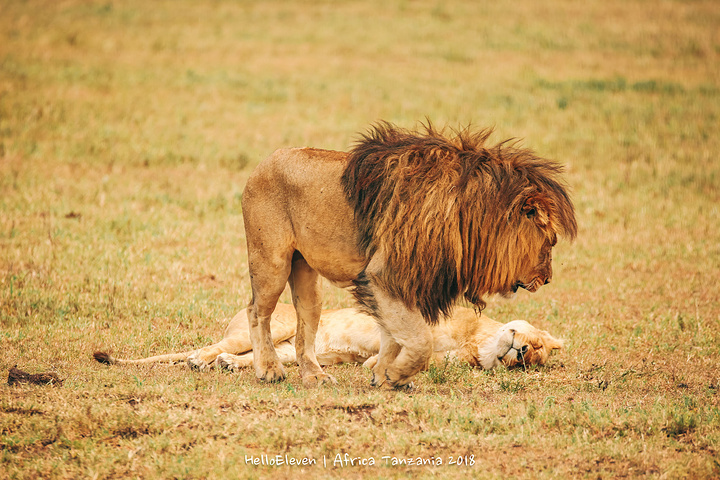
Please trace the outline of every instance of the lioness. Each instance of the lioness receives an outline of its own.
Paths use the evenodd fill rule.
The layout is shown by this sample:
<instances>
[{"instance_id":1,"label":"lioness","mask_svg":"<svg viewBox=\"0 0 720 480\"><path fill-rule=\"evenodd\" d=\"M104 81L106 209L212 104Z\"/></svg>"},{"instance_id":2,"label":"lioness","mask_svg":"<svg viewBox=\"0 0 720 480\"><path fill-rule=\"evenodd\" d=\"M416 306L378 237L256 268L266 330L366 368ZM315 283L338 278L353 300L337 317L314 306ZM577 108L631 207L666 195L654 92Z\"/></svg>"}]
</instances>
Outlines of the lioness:
<instances>
[{"instance_id":1,"label":"lioness","mask_svg":"<svg viewBox=\"0 0 720 480\"><path fill-rule=\"evenodd\" d=\"M448 320L432 327L433 345L432 361L441 361L448 358L486 369L502 365L506 366L544 364L547 360L551 351L562 347L562 342L545 331L537 329L525 321L517 320L504 324L495 321L468 308L455 308ZM373 318L353 308L322 311L317 334L316 355L321 366L342 363L362 363L370 369L376 364L380 347L380 330ZM194 368L203 370L215 366L231 369L237 369L252 366L254 361L247 320L247 310L243 309L230 321L220 342L197 350L181 353L156 356L135 360L121 360L100 352L95 353L95 358L103 364L138 364L185 361ZM296 317L293 305L279 303L276 308L271 320L274 344L281 362L286 364L295 362Z\"/></svg>"},{"instance_id":2,"label":"lioness","mask_svg":"<svg viewBox=\"0 0 720 480\"><path fill-rule=\"evenodd\" d=\"M286 377L273 338L271 317L285 284L289 283L297 315L296 356L304 385L334 380L321 369L315 349L315 339L322 308L319 285L320 275L343 287L351 287L361 309L376 319L380 333L379 357L373 369L372 384L400 388L407 386L433 353L432 325L449 314L456 301L462 296L482 310L486 294L512 295L519 287L533 292L552 279L551 252L560 234L574 239L577 227L572 204L561 177L562 167L508 142L486 146L491 130L476 131L462 130L449 137L427 125L424 132L410 131L380 122L347 153L308 148L278 150L258 165L247 181L242 201L252 294L247 311L256 376L265 381L278 381Z\"/></svg>"}]
</instances>

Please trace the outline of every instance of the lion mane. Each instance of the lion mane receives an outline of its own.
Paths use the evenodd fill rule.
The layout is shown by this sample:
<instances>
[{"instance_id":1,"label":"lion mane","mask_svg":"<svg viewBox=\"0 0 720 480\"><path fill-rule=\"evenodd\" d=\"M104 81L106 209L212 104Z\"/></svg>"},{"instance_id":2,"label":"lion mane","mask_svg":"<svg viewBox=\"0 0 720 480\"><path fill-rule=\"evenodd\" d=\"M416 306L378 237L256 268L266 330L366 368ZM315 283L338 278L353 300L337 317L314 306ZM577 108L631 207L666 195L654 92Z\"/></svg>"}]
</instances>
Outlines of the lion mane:
<instances>
[{"instance_id":1,"label":"lion mane","mask_svg":"<svg viewBox=\"0 0 720 480\"><path fill-rule=\"evenodd\" d=\"M358 230L358 246L369 258L378 253L384 260L383 269L374 279L409 308L417 308L429 324L436 324L440 316L447 317L457 299L463 296L481 310L485 307L483 295L510 291L524 254L533 242L547 241L554 245L559 235L573 240L578 232L573 205L561 176L564 169L558 163L536 156L532 151L518 147L516 142L507 140L492 146L486 145L493 129L474 132L469 128L453 130L451 136L427 123L421 132L406 130L382 121L374 126L352 147L342 178L343 189L353 209ZM377 307L369 289L367 273L363 273L355 282L354 295L365 311L374 315ZM523 216L535 218L546 238L538 238L520 221Z\"/></svg>"}]
</instances>

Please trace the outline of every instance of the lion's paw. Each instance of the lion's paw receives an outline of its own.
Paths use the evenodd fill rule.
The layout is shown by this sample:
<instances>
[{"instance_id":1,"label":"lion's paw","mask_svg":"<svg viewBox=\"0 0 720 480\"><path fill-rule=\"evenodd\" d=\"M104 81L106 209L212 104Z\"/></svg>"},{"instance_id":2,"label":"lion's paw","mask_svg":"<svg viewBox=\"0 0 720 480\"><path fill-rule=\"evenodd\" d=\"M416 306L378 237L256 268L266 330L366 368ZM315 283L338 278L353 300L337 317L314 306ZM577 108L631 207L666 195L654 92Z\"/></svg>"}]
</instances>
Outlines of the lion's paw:
<instances>
[{"instance_id":1,"label":"lion's paw","mask_svg":"<svg viewBox=\"0 0 720 480\"><path fill-rule=\"evenodd\" d=\"M211 365L201 359L198 356L192 355L187 358L187 363L190 368L194 370L201 371L205 371L210 369Z\"/></svg>"},{"instance_id":2,"label":"lion's paw","mask_svg":"<svg viewBox=\"0 0 720 480\"><path fill-rule=\"evenodd\" d=\"M403 383L399 380L393 382L388 376L387 373L383 374L378 374L377 372L373 372L373 376L370 384L374 387L378 387L383 390L404 391L410 391L414 389L414 383L408 379L405 379L405 383Z\"/></svg>"},{"instance_id":3,"label":"lion's paw","mask_svg":"<svg viewBox=\"0 0 720 480\"><path fill-rule=\"evenodd\" d=\"M324 373L320 373L318 374L311 374L303 376L302 381L304 387L311 388L320 385L337 385L337 380L331 375Z\"/></svg>"},{"instance_id":4,"label":"lion's paw","mask_svg":"<svg viewBox=\"0 0 720 480\"><path fill-rule=\"evenodd\" d=\"M408 392L413 391L415 387L413 382L409 382L405 384L399 385L401 384L393 384L388 381L386 381L379 385L380 390L391 391L395 391ZM373 385L376 386L378 385Z\"/></svg>"},{"instance_id":5,"label":"lion's paw","mask_svg":"<svg viewBox=\"0 0 720 480\"><path fill-rule=\"evenodd\" d=\"M379 355L374 355L370 357L361 365L366 368L372 369L376 366L378 361Z\"/></svg>"},{"instance_id":6,"label":"lion's paw","mask_svg":"<svg viewBox=\"0 0 720 480\"><path fill-rule=\"evenodd\" d=\"M414 382L413 382L412 381L402 385L393 385L392 388L393 390L398 391L410 392L411 391L415 389Z\"/></svg>"},{"instance_id":7,"label":"lion's paw","mask_svg":"<svg viewBox=\"0 0 720 480\"><path fill-rule=\"evenodd\" d=\"M373 372L372 378L371 381L371 386L376 387L380 387L384 384L386 379L384 374L378 374L377 372Z\"/></svg>"},{"instance_id":8,"label":"lion's paw","mask_svg":"<svg viewBox=\"0 0 720 480\"><path fill-rule=\"evenodd\" d=\"M272 383L283 381L286 377L283 367L279 364L271 364L266 367L268 368L260 368L256 366L256 377L263 382Z\"/></svg>"},{"instance_id":9,"label":"lion's paw","mask_svg":"<svg viewBox=\"0 0 720 480\"><path fill-rule=\"evenodd\" d=\"M233 355L228 353L223 353L217 356L216 365L223 370L227 370L234 371L238 368L233 359Z\"/></svg>"}]
</instances>

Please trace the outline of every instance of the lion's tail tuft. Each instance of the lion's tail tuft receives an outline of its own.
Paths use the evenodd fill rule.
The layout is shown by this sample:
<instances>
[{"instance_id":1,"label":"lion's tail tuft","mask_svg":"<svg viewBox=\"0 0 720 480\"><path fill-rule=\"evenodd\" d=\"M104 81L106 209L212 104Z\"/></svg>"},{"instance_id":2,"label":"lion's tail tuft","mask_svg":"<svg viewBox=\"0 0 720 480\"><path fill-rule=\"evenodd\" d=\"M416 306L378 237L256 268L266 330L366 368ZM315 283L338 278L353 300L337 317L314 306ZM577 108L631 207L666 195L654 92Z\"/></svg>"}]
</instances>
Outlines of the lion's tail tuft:
<instances>
[{"instance_id":1,"label":"lion's tail tuft","mask_svg":"<svg viewBox=\"0 0 720 480\"><path fill-rule=\"evenodd\" d=\"M111 356L108 353L97 351L93 353L93 356L97 362L107 365L112 365L116 363L116 360Z\"/></svg>"}]
</instances>

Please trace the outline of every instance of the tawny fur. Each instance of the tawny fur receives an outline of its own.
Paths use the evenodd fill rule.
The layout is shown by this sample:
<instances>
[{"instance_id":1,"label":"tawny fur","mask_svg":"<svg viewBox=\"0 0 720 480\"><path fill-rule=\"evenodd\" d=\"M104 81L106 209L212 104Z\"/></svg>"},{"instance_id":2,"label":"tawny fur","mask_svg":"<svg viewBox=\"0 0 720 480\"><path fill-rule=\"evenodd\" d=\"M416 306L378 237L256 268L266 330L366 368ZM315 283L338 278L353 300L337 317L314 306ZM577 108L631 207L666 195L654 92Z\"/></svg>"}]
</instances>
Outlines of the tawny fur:
<instances>
[{"instance_id":1,"label":"tawny fur","mask_svg":"<svg viewBox=\"0 0 720 480\"><path fill-rule=\"evenodd\" d=\"M474 367L489 369L502 365L510 367L517 365L543 365L547 360L551 351L562 347L562 342L545 331L537 329L525 321L517 320L504 324L495 321L468 308L456 307L446 321L432 327L433 341L433 352L432 361L443 361L448 358L469 364ZM377 324L373 318L355 309L342 309L322 312L317 334L316 353L321 366L342 363L361 363L370 368L375 365L380 346L380 334ZM231 320L221 341L213 345L196 350L180 353L155 356L134 360L117 359L106 353L97 352L93 355L99 362L107 364L137 364L186 362L193 367L202 370L216 366L232 369L251 367L254 362L247 321L247 310L243 309ZM296 318L294 307L286 304L278 304L272 318L273 341L283 363L296 363L294 350Z\"/></svg>"},{"instance_id":2,"label":"tawny fur","mask_svg":"<svg viewBox=\"0 0 720 480\"><path fill-rule=\"evenodd\" d=\"M342 286L352 286L361 309L376 318L381 337L378 361L373 369L373 384L396 388L406 387L432 356L432 335L430 329L463 296L482 310L486 294L510 295L521 287L533 292L552 278L551 251L559 235L574 238L577 228L572 204L561 179L561 166L510 144L485 145L490 132L461 131L448 136L428 126L423 132L410 132L382 122L360 140L349 153L312 149L281 149L259 164L248 180L242 201L252 293L248 313L256 376L265 381L280 381L286 376L274 346L271 317L281 293L289 282L297 315L296 355L304 385L335 381L321 369L315 350L315 338L321 311L320 276Z\"/></svg>"}]
</instances>

